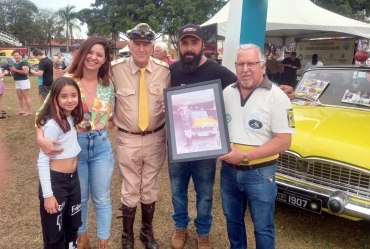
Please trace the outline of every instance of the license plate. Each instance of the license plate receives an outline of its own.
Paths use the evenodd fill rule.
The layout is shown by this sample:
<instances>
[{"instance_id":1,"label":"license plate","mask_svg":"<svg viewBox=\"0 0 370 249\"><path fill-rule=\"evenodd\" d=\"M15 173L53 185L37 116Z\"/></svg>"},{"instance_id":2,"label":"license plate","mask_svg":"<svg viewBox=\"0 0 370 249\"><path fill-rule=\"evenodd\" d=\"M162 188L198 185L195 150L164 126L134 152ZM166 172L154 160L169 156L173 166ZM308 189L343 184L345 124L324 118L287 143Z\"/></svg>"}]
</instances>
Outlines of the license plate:
<instances>
[{"instance_id":1,"label":"license plate","mask_svg":"<svg viewBox=\"0 0 370 249\"><path fill-rule=\"evenodd\" d=\"M322 202L323 201L319 199L315 199L312 197L301 193L293 192L293 191L281 188L278 188L278 192L276 200L284 203L304 209L315 213L321 214Z\"/></svg>"}]
</instances>

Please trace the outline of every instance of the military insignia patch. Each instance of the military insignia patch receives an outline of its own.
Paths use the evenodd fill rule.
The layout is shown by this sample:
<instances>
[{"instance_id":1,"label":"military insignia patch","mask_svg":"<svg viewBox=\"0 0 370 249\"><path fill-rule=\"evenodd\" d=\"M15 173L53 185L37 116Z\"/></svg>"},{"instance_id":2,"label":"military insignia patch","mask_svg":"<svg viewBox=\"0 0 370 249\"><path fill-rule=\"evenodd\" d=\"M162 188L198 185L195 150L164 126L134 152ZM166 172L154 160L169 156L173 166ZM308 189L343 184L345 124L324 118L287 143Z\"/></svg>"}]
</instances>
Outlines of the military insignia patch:
<instances>
[{"instance_id":1,"label":"military insignia patch","mask_svg":"<svg viewBox=\"0 0 370 249\"><path fill-rule=\"evenodd\" d=\"M293 109L287 109L287 113L288 125L290 128L295 128L295 123Z\"/></svg>"},{"instance_id":2,"label":"military insignia patch","mask_svg":"<svg viewBox=\"0 0 370 249\"><path fill-rule=\"evenodd\" d=\"M118 59L111 61L110 65L111 63L111 66L114 66L118 64L122 63L126 61L126 58L122 58Z\"/></svg>"}]
</instances>

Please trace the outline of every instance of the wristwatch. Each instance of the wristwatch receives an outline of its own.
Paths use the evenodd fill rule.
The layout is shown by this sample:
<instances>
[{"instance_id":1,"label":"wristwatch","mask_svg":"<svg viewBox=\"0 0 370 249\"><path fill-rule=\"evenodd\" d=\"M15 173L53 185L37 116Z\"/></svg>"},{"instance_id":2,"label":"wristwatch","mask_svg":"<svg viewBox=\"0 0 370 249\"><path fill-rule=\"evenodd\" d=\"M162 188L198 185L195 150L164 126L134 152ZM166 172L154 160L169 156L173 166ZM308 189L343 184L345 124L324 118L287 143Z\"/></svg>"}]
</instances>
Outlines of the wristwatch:
<instances>
[{"instance_id":1,"label":"wristwatch","mask_svg":"<svg viewBox=\"0 0 370 249\"><path fill-rule=\"evenodd\" d=\"M248 165L249 163L248 156L247 155L247 151L243 151L243 159L242 163Z\"/></svg>"}]
</instances>

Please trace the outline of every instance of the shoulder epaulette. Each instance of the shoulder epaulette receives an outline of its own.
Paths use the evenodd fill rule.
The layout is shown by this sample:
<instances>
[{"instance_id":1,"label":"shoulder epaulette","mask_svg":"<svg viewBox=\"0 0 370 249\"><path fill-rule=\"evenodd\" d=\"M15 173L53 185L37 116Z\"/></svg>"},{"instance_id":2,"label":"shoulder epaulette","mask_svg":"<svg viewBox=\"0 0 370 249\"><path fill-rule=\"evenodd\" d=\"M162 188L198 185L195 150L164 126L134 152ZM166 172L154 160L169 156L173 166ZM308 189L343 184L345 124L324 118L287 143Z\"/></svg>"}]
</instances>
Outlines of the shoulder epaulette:
<instances>
[{"instance_id":1,"label":"shoulder epaulette","mask_svg":"<svg viewBox=\"0 0 370 249\"><path fill-rule=\"evenodd\" d=\"M118 64L123 63L126 61L126 57L118 59L116 59L112 61L111 60L111 65L112 67Z\"/></svg>"},{"instance_id":2,"label":"shoulder epaulette","mask_svg":"<svg viewBox=\"0 0 370 249\"><path fill-rule=\"evenodd\" d=\"M153 62L159 65L166 66L164 67L169 67L168 63L165 62L161 60L155 59L157 58L152 58Z\"/></svg>"}]
</instances>

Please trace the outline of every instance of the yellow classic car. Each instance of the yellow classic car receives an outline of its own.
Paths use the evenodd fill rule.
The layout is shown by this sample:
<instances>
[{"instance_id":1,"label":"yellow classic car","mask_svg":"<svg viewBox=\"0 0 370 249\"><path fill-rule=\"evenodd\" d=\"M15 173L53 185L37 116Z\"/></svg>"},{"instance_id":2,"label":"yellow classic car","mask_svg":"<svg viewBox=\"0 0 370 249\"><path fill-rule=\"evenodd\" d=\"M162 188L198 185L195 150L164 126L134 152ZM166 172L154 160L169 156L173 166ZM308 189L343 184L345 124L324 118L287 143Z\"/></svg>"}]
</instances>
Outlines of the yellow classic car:
<instances>
[{"instance_id":1,"label":"yellow classic car","mask_svg":"<svg viewBox=\"0 0 370 249\"><path fill-rule=\"evenodd\" d=\"M194 119L194 123L192 129L192 136L197 137L213 136L217 134L218 132L218 121L208 115L207 111L203 110L199 110L201 111L192 111L192 114Z\"/></svg>"},{"instance_id":2,"label":"yellow classic car","mask_svg":"<svg viewBox=\"0 0 370 249\"><path fill-rule=\"evenodd\" d=\"M33 57L31 58L30 58L27 60L28 64L33 65L38 65L39 64L39 60L37 58Z\"/></svg>"},{"instance_id":3,"label":"yellow classic car","mask_svg":"<svg viewBox=\"0 0 370 249\"><path fill-rule=\"evenodd\" d=\"M278 160L276 180L278 187L278 193L277 200L316 213L326 212L355 220L370 220L370 68L355 66L341 67L326 67L314 68L305 72L295 90L296 97L293 104L296 133L292 138L292 144L289 150L281 154Z\"/></svg>"}]
</instances>

